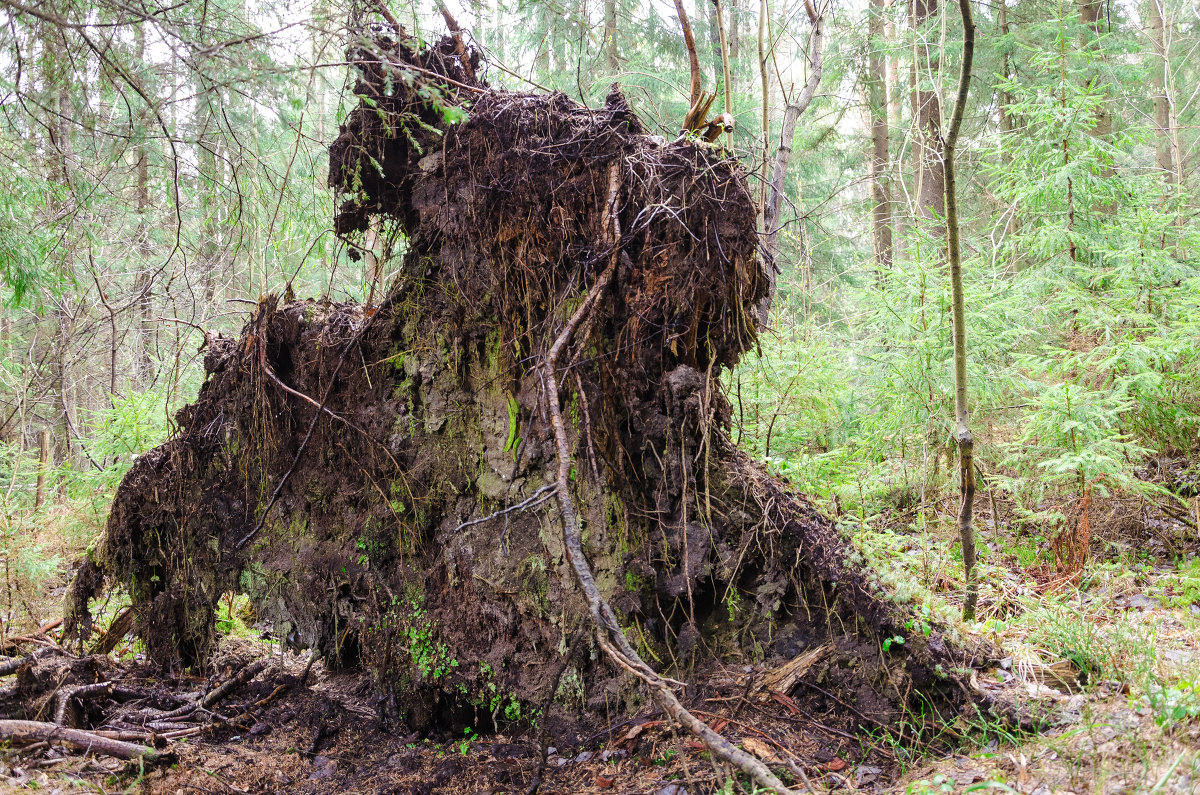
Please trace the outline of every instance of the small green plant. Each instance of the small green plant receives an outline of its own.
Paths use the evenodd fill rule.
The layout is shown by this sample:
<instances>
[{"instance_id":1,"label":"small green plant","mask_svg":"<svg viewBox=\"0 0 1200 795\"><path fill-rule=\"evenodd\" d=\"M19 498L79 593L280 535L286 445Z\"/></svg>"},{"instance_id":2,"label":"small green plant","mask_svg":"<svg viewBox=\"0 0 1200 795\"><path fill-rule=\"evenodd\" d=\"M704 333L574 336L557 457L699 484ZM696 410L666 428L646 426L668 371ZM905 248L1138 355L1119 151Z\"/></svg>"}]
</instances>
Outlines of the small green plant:
<instances>
[{"instance_id":1,"label":"small green plant","mask_svg":"<svg viewBox=\"0 0 1200 795\"><path fill-rule=\"evenodd\" d=\"M464 738L458 742L458 746L460 753L465 756L469 754L471 743L478 739L478 734L469 726L464 728Z\"/></svg>"},{"instance_id":2,"label":"small green plant","mask_svg":"<svg viewBox=\"0 0 1200 795\"><path fill-rule=\"evenodd\" d=\"M741 595L736 587L729 587L725 601L728 612L729 620L731 622L736 620L741 604Z\"/></svg>"},{"instance_id":3,"label":"small green plant","mask_svg":"<svg viewBox=\"0 0 1200 795\"><path fill-rule=\"evenodd\" d=\"M905 629L910 632L919 632L926 637L930 635L932 630L932 626L929 622L931 615L930 609L927 605L923 605L919 616L908 620L905 624ZM899 643L903 644L903 639L901 636Z\"/></svg>"},{"instance_id":4,"label":"small green plant","mask_svg":"<svg viewBox=\"0 0 1200 795\"><path fill-rule=\"evenodd\" d=\"M402 635L413 665L424 679L437 681L450 674L458 665L458 661L452 657L448 645L435 641L436 627L435 622L429 617L419 597L410 596L408 621Z\"/></svg>"},{"instance_id":5,"label":"small green plant","mask_svg":"<svg viewBox=\"0 0 1200 795\"><path fill-rule=\"evenodd\" d=\"M930 780L923 779L910 783L906 789L907 795L939 795L953 793L955 789L955 781L944 774L937 774Z\"/></svg>"},{"instance_id":6,"label":"small green plant","mask_svg":"<svg viewBox=\"0 0 1200 795\"><path fill-rule=\"evenodd\" d=\"M1167 686L1155 683L1148 688L1147 697L1156 721L1161 727L1165 728L1200 717L1200 682L1182 681L1173 686Z\"/></svg>"},{"instance_id":7,"label":"small green plant","mask_svg":"<svg viewBox=\"0 0 1200 795\"><path fill-rule=\"evenodd\" d=\"M1200 558L1195 558L1187 567L1179 566L1178 576L1172 579L1168 587L1171 594L1164 601L1165 606L1185 608L1195 604L1200 604Z\"/></svg>"},{"instance_id":8,"label":"small green plant","mask_svg":"<svg viewBox=\"0 0 1200 795\"><path fill-rule=\"evenodd\" d=\"M905 638L901 635L896 635L889 638L885 638L882 642L882 648L884 652L889 652L893 645L902 646L905 642Z\"/></svg>"},{"instance_id":9,"label":"small green plant","mask_svg":"<svg viewBox=\"0 0 1200 795\"><path fill-rule=\"evenodd\" d=\"M242 637L251 637L255 635L254 631L246 622L246 617L252 615L253 610L249 597L228 592L217 602L215 624L218 632L224 635Z\"/></svg>"},{"instance_id":10,"label":"small green plant","mask_svg":"<svg viewBox=\"0 0 1200 795\"><path fill-rule=\"evenodd\" d=\"M535 718L525 709L516 695L502 689L494 680L494 670L490 664L481 661L479 665L481 673L486 680L479 696L472 699L472 703L476 706L488 710L492 717L494 723L498 724L501 715L510 722L520 721L522 717Z\"/></svg>"}]
</instances>

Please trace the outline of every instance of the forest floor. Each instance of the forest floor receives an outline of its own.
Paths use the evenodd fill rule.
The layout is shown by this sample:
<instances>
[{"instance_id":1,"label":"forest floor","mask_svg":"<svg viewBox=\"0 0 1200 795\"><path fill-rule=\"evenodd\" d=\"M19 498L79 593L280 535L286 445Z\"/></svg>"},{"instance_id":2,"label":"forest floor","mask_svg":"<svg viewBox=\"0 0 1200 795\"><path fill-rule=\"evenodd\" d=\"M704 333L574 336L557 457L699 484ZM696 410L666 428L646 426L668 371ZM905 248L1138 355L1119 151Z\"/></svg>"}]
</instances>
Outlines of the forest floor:
<instances>
[{"instance_id":1,"label":"forest floor","mask_svg":"<svg viewBox=\"0 0 1200 795\"><path fill-rule=\"evenodd\" d=\"M1121 506L1109 506L1110 534L1102 521L1093 526L1090 557L1076 585L1051 589L1031 539L985 527L984 590L977 633L997 641L1010 656L991 675L997 682L1017 678L1030 698L1054 705L1054 719L1038 733L1018 734L1000 724L981 720L930 721L914 714L900 726L878 726L848 705L824 699L817 686L802 685L795 699L747 699L748 682L763 666L737 665L704 671L688 694L691 708L732 740L772 763L788 758L805 770L814 789L896 793L1018 792L1039 795L1059 793L1200 793L1200 559L1195 558L1196 542L1145 534L1132 539L1117 518ZM254 660L268 661L260 674L214 711L239 718L173 741L174 763L145 768L99 755L60 752L53 747L15 746L0 751L0 789L76 792L524 793L539 774L541 793L645 793L661 795L754 791L711 762L702 745L672 731L653 710L600 723L573 748L543 748L536 733L478 736L463 726L461 735L426 739L404 735L378 722L369 684L355 674L329 672L302 653L285 652L246 623L237 602L224 602L220 626L227 630L208 682L224 679ZM895 530L860 530L855 540L895 589L920 588L952 607L960 585L951 526L929 526L920 533L894 521ZM9 570L6 593L14 621L3 629L9 639L57 616L68 569L62 565L35 572ZM32 524L21 545L66 562L83 549L80 518L61 506ZM128 638L98 664L100 673L170 692L205 689L206 678L163 677L140 661L138 643ZM36 642L53 643L54 629Z\"/></svg>"}]
</instances>

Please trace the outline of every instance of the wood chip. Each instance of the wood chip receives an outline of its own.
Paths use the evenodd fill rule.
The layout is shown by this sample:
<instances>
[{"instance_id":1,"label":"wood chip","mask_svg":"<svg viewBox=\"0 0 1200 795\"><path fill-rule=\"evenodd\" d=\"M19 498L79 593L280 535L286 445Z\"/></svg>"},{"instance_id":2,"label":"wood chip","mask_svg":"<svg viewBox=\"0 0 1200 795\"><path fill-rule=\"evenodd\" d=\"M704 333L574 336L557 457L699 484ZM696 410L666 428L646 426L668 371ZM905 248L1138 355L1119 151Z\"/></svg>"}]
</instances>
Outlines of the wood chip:
<instances>
[{"instance_id":1,"label":"wood chip","mask_svg":"<svg viewBox=\"0 0 1200 795\"><path fill-rule=\"evenodd\" d=\"M779 764L782 760L772 747L763 740L753 737L748 737L743 739L742 744L743 749L753 754L769 764Z\"/></svg>"},{"instance_id":2,"label":"wood chip","mask_svg":"<svg viewBox=\"0 0 1200 795\"><path fill-rule=\"evenodd\" d=\"M814 664L828 654L833 648L832 644L824 644L801 654L789 661L767 672L755 686L752 692L759 695L765 691L776 691L786 695L795 685L798 680L805 675Z\"/></svg>"}]
</instances>

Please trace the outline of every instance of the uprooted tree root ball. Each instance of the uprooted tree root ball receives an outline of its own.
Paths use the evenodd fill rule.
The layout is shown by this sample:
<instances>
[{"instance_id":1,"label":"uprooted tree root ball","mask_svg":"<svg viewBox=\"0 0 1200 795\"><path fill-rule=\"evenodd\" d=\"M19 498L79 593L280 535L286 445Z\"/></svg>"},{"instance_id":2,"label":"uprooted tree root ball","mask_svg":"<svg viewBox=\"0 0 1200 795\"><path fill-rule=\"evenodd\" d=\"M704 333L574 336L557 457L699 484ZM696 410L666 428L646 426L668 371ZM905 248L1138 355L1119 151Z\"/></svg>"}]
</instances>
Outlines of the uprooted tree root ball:
<instances>
[{"instance_id":1,"label":"uprooted tree root ball","mask_svg":"<svg viewBox=\"0 0 1200 795\"><path fill-rule=\"evenodd\" d=\"M68 619L80 633L89 627L88 603L105 587L127 588L150 657L166 665L197 665L213 650L216 600L229 591L247 594L281 642L317 649L331 666L357 666L374 677L380 711L422 732L468 714L485 729L538 719L568 742L580 716L618 714L646 698L626 669L646 662L680 680L715 660L788 660L816 647L828 649L809 673L858 711L886 724L917 698L954 708L984 700L970 685L970 669L982 663L941 631L905 632L914 613L884 595L833 523L739 452L729 440L730 410L717 378L756 342L755 308L767 291L752 197L739 164L709 144L649 136L617 90L596 110L562 96L491 91L467 76L449 39L423 51L405 39L382 37L353 51L361 99L332 148L330 182L345 198L335 227L358 242L376 217L394 224L407 240L399 276L379 306L263 300L238 340L212 339L205 354L206 381L195 403L180 412L176 437L135 463L117 493L107 528L71 588ZM584 597L572 548L571 521L602 605ZM899 634L909 641L884 652L881 640Z\"/></svg>"}]
</instances>

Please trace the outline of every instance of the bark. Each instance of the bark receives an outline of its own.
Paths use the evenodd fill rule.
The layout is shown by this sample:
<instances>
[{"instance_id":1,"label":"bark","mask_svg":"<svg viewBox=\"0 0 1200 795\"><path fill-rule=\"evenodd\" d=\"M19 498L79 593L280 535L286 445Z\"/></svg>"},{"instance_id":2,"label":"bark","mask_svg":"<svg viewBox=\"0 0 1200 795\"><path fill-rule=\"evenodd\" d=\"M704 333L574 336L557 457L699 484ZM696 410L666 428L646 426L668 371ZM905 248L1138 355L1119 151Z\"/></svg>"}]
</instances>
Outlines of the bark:
<instances>
[{"instance_id":1,"label":"bark","mask_svg":"<svg viewBox=\"0 0 1200 795\"><path fill-rule=\"evenodd\" d=\"M761 138L761 157L758 211L760 231L765 232L764 217L768 195L768 176L770 129L770 74L768 44L770 27L769 22L769 0L760 0L757 34L757 52L760 82L761 104L760 132Z\"/></svg>"},{"instance_id":2,"label":"bark","mask_svg":"<svg viewBox=\"0 0 1200 795\"><path fill-rule=\"evenodd\" d=\"M154 373L151 341L157 328L152 318L153 270L149 261L152 250L150 239L149 156L144 139L136 146L136 208L138 216L137 242L135 249L138 270L133 283L133 293L134 330L133 337L133 382L144 389L153 379Z\"/></svg>"},{"instance_id":3,"label":"bark","mask_svg":"<svg viewBox=\"0 0 1200 795\"><path fill-rule=\"evenodd\" d=\"M741 0L730 0L728 6L729 10L728 21L726 26L728 33L728 47L730 59L736 63L741 55L741 32L743 16L743 10L740 4Z\"/></svg>"},{"instance_id":4,"label":"bark","mask_svg":"<svg viewBox=\"0 0 1200 795\"><path fill-rule=\"evenodd\" d=\"M200 267L200 280L206 305L211 306L216 293L217 273L220 266L220 209L219 188L221 183L220 166L217 153L218 143L214 105L216 98L207 86L201 86L197 104L196 125L196 153L198 165L197 188L200 194L202 215L198 256Z\"/></svg>"},{"instance_id":5,"label":"bark","mask_svg":"<svg viewBox=\"0 0 1200 795\"><path fill-rule=\"evenodd\" d=\"M150 238L150 227L149 149L145 137L138 140L134 148L134 156L136 164L135 183L135 207L138 219L136 251L137 273L134 280L132 305L133 313L132 357L133 366L132 381L138 388L145 388L152 382L154 374L151 352L151 340L155 330L152 314L153 270L149 261L152 250ZM143 25L136 25L135 30L135 43L138 63L143 65L145 56L145 33ZM143 116L143 126L147 119Z\"/></svg>"},{"instance_id":6,"label":"bark","mask_svg":"<svg viewBox=\"0 0 1200 795\"><path fill-rule=\"evenodd\" d=\"M689 86L689 114L695 107L701 96L702 90L702 74L693 33L688 16L681 0L673 0L684 39L685 47L688 56L690 81Z\"/></svg>"},{"instance_id":7,"label":"bark","mask_svg":"<svg viewBox=\"0 0 1200 795\"><path fill-rule=\"evenodd\" d=\"M718 30L720 53L720 63L724 96L724 109L729 118L732 119L733 108L732 103L733 86L732 82L727 35L724 20L724 14L720 0L711 0L716 16ZM732 142L732 128L727 134L730 142Z\"/></svg>"},{"instance_id":8,"label":"bark","mask_svg":"<svg viewBox=\"0 0 1200 795\"><path fill-rule=\"evenodd\" d=\"M1013 131L1013 122L1009 108L1012 102L1012 97L1007 91L1002 89L999 93L998 106L1000 130L1002 135L1007 135ZM998 17L999 29L1002 36L1007 38L1010 32L1007 11L1007 0L1001 0L998 6ZM1012 80L1012 73L1009 50L1007 42L1001 56L1001 77L1005 80Z\"/></svg>"},{"instance_id":9,"label":"bark","mask_svg":"<svg viewBox=\"0 0 1200 795\"><path fill-rule=\"evenodd\" d=\"M892 231L890 215L891 200L888 179L890 173L886 83L886 60L882 49L884 45L884 0L871 0L869 12L869 49L867 83L867 93L871 138L871 152L869 171L872 208L873 250L877 276L882 278L890 268L892 260Z\"/></svg>"},{"instance_id":10,"label":"bark","mask_svg":"<svg viewBox=\"0 0 1200 795\"><path fill-rule=\"evenodd\" d=\"M1078 0L1078 9L1084 29L1081 39L1085 51L1092 51L1093 57L1099 58L1099 38L1106 31L1105 6L1104 0ZM1112 98L1106 95L1103 103L1095 112L1093 125L1089 133L1094 137L1111 143L1113 131L1113 116L1107 105ZM1106 85L1098 65L1085 76L1085 81L1097 85ZM1116 212L1116 202L1098 205L1093 208L1101 213L1110 215ZM1115 170L1111 164L1101 170L1102 176L1109 177L1115 175ZM1072 259L1077 255L1072 242Z\"/></svg>"},{"instance_id":11,"label":"bark","mask_svg":"<svg viewBox=\"0 0 1200 795\"><path fill-rule=\"evenodd\" d=\"M1000 0L998 7L998 18L1000 33L1006 40L1001 59L1001 77L1006 80L1012 79L1013 74L1007 39L1010 33L1007 0ZM998 102L999 124L1002 138L1011 135L1014 130L1014 124L1010 107L1012 103L1012 96L1007 91L1002 89L999 93ZM1006 233L1011 236L1016 234L1020 227L1020 220L1014 208L1009 213L1006 228ZM1006 149L1004 154L1005 162L1012 160Z\"/></svg>"},{"instance_id":12,"label":"bark","mask_svg":"<svg viewBox=\"0 0 1200 795\"><path fill-rule=\"evenodd\" d=\"M720 19L721 11L718 3L711 0L696 0L700 7L698 10L703 11L706 15L709 43L710 43L714 82L718 84L715 89L719 94L723 89L723 73L722 58L723 48L721 32L722 23Z\"/></svg>"},{"instance_id":13,"label":"bark","mask_svg":"<svg viewBox=\"0 0 1200 795\"><path fill-rule=\"evenodd\" d=\"M885 37L889 47L887 58L887 88L889 119L892 127L897 129L901 126L902 105L901 100L902 92L900 82L899 57L897 53L891 51L891 45L897 41L898 35L895 23L890 12L886 19L885 30ZM887 0L886 8L890 11L895 7L896 0Z\"/></svg>"}]
</instances>

